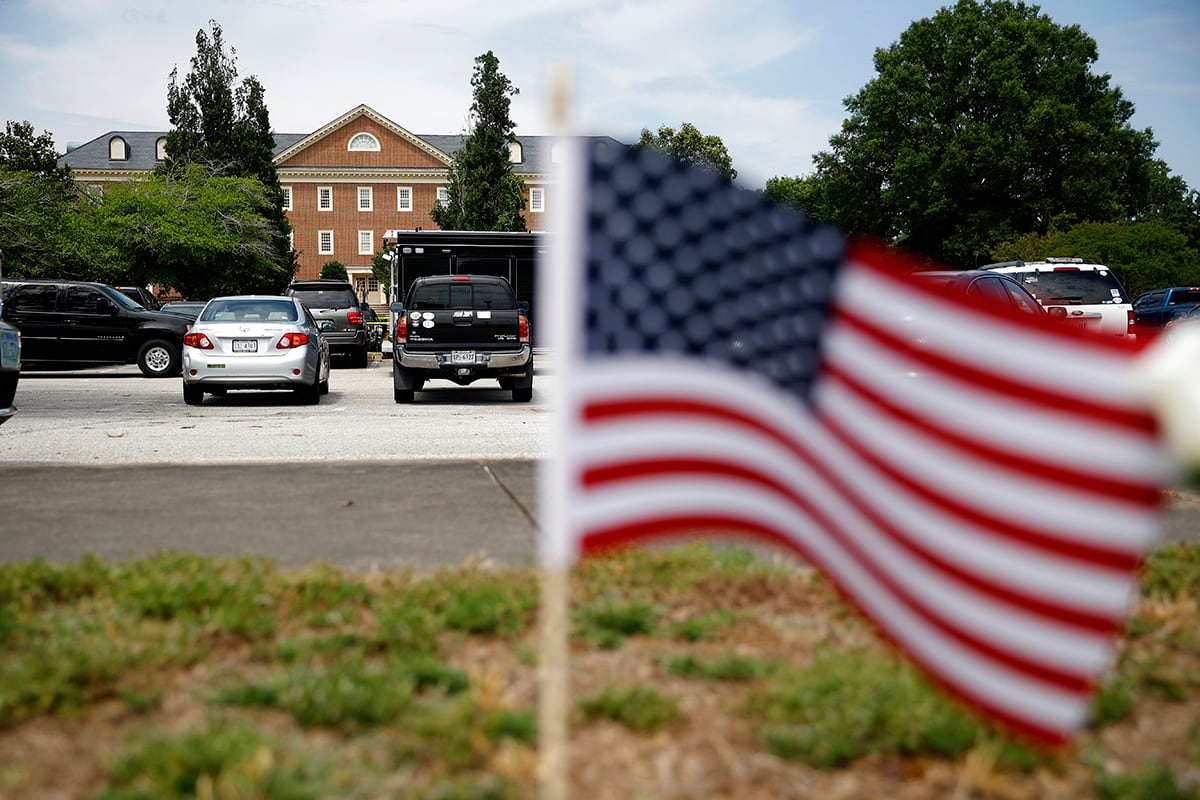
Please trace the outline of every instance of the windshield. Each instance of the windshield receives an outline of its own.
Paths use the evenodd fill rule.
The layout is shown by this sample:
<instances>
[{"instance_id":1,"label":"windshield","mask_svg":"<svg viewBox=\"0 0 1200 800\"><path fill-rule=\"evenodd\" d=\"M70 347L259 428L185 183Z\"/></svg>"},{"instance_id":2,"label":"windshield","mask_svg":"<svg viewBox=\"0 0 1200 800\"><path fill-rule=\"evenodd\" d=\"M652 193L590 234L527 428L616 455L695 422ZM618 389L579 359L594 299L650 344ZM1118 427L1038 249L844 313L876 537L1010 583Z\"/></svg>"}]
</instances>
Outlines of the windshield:
<instances>
[{"instance_id":1,"label":"windshield","mask_svg":"<svg viewBox=\"0 0 1200 800\"><path fill-rule=\"evenodd\" d=\"M1041 270L1033 272L1021 272L1011 274L1044 305L1076 305L1121 304L1129 302L1120 283L1112 272L1105 270Z\"/></svg>"},{"instance_id":2,"label":"windshield","mask_svg":"<svg viewBox=\"0 0 1200 800\"><path fill-rule=\"evenodd\" d=\"M123 307L132 310L139 310L143 311L148 310L141 304L119 291L113 290L108 296Z\"/></svg>"},{"instance_id":3,"label":"windshield","mask_svg":"<svg viewBox=\"0 0 1200 800\"><path fill-rule=\"evenodd\" d=\"M295 304L289 300L247 299L229 298L231 299L217 299L208 303L200 317L201 322L219 321L226 322L267 321L297 321L298 317Z\"/></svg>"},{"instance_id":4,"label":"windshield","mask_svg":"<svg viewBox=\"0 0 1200 800\"><path fill-rule=\"evenodd\" d=\"M339 288L335 289L292 289L291 294L302 301L308 308L324 309L357 307L358 303L352 289L346 288Z\"/></svg>"},{"instance_id":5,"label":"windshield","mask_svg":"<svg viewBox=\"0 0 1200 800\"><path fill-rule=\"evenodd\" d=\"M463 282L450 284L446 283L424 285L416 288L409 300L409 306L415 310L447 309L510 310L517 308L512 293L504 286L492 283L481 283L475 284Z\"/></svg>"}]
</instances>

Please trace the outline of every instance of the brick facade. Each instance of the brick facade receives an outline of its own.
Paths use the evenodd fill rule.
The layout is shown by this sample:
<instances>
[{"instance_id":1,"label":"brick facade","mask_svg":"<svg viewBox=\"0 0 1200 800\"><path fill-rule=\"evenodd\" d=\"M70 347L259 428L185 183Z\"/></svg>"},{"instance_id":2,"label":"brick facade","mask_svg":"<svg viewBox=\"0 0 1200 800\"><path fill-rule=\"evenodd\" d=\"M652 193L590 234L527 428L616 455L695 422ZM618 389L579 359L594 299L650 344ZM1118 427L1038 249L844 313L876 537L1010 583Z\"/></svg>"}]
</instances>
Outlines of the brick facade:
<instances>
[{"instance_id":1,"label":"brick facade","mask_svg":"<svg viewBox=\"0 0 1200 800\"><path fill-rule=\"evenodd\" d=\"M334 260L341 262L361 289L369 287L373 254L380 251L386 230L437 230L430 213L437 200L437 188L448 186L448 168L464 137L449 135L415 135L362 104L310 134L276 134L276 160L280 185L291 191L291 204L286 214L294 230L293 245L298 255L297 278L317 278L323 265ZM59 164L70 167L77 182L98 185L137 178L152 171L156 163L155 145L165 132L110 132L60 157ZM530 188L540 188L547 209L554 197L549 177L553 143L549 137L520 137L512 170L525 183L526 223L528 230L544 230L545 214L528 211ZM116 136L126 141L127 158L112 159L108 143ZM351 142L362 133L371 136L379 149L351 149ZM398 210L398 186L411 190L411 210ZM331 210L318 209L318 193L327 188L332 198ZM332 252L320 252L321 231L332 234ZM360 209L359 189L370 189L370 209ZM370 253L361 252L360 236L369 231ZM376 293L367 300L380 303L383 295Z\"/></svg>"}]
</instances>

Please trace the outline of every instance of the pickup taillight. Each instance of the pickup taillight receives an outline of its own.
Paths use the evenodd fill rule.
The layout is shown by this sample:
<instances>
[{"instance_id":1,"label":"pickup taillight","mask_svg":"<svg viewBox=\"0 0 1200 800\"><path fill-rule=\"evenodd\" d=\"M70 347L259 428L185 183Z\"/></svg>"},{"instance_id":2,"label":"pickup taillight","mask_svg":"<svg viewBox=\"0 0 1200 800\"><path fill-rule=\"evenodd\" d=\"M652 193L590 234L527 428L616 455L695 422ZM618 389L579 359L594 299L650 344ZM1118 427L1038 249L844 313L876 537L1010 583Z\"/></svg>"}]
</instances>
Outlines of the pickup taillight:
<instances>
[{"instance_id":1,"label":"pickup taillight","mask_svg":"<svg viewBox=\"0 0 1200 800\"><path fill-rule=\"evenodd\" d=\"M348 322L352 325L361 325L364 321L364 314L360 311L353 310L348 312L347 316L348 318Z\"/></svg>"},{"instance_id":2,"label":"pickup taillight","mask_svg":"<svg viewBox=\"0 0 1200 800\"><path fill-rule=\"evenodd\" d=\"M396 317L395 328L393 336L393 347L397 344L402 344L407 342L407 315L403 314Z\"/></svg>"},{"instance_id":3,"label":"pickup taillight","mask_svg":"<svg viewBox=\"0 0 1200 800\"><path fill-rule=\"evenodd\" d=\"M522 343L528 343L530 340L530 326L526 315L520 314L518 318L518 327L519 341Z\"/></svg>"}]
</instances>

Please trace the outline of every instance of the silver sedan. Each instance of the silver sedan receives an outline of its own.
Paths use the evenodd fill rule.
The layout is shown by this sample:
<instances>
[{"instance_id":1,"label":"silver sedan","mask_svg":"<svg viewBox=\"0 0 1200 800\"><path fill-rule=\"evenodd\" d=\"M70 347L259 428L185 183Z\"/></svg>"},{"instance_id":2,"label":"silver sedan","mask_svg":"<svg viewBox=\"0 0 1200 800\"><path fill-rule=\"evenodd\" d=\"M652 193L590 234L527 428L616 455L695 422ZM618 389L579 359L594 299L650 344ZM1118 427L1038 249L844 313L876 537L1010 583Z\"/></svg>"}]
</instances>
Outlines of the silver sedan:
<instances>
[{"instance_id":1,"label":"silver sedan","mask_svg":"<svg viewBox=\"0 0 1200 800\"><path fill-rule=\"evenodd\" d=\"M316 405L329 390L330 357L328 344L314 319L302 302L292 297L247 295L214 298L208 302L184 338L183 359L183 392L185 404L196 405L202 404L204 392L221 396L230 390L293 390L301 402Z\"/></svg>"}]
</instances>

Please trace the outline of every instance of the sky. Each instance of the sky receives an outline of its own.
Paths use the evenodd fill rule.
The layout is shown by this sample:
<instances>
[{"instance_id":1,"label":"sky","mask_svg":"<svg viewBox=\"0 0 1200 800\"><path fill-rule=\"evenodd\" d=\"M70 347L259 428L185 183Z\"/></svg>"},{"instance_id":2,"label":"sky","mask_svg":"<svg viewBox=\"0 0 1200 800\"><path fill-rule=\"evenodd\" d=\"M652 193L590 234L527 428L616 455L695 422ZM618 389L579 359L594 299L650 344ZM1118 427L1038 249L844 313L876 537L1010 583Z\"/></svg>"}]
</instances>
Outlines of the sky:
<instances>
[{"instance_id":1,"label":"sky","mask_svg":"<svg viewBox=\"0 0 1200 800\"><path fill-rule=\"evenodd\" d=\"M558 76L566 76L570 130L634 142L642 130L689 123L723 140L743 185L759 189L769 177L810 175L813 155L826 148L846 117L844 101L874 78L873 53L896 42L913 21L931 16L951 0L521 0L509 3L480 0L0 0L0 113L6 121L29 121L37 134L49 130L59 151L116 130L167 131L166 96L171 72L189 73L197 34L215 20L236 56L238 79L254 76L263 84L272 127L277 133L310 133L363 103L416 135L466 133L474 58L491 50L501 70L519 90L510 108L518 136L556 133L550 98ZM1198 0L1046 0L1036 5L1058 25L1078 25L1098 42L1099 58L1092 71L1106 74L1136 108L1131 125L1154 132L1159 157L1192 188L1200 189L1200 8Z\"/></svg>"}]
</instances>

